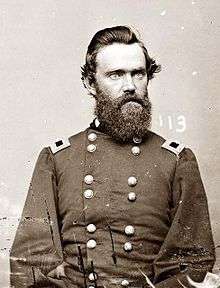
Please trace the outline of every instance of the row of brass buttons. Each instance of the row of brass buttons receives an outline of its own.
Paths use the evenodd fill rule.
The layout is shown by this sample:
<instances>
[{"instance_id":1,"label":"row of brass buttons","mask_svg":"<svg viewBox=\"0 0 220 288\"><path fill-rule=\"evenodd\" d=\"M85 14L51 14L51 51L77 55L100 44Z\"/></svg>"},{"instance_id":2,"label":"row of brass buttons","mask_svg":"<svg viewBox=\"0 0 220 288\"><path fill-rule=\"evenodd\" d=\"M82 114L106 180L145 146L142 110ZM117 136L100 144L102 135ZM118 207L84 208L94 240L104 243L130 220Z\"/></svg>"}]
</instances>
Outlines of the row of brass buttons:
<instances>
[{"instance_id":1,"label":"row of brass buttons","mask_svg":"<svg viewBox=\"0 0 220 288\"><path fill-rule=\"evenodd\" d=\"M131 225L127 225L124 230L126 235L130 236L134 234L135 230L133 226ZM128 184L131 188L137 184L137 178L133 176L128 177ZM90 199L94 196L94 192L90 189L86 189L84 192L84 196L86 199ZM93 176L88 174L84 178L84 180L85 184L90 185L92 184L94 180ZM96 241L93 239L89 239L87 242L87 248L92 249L96 247ZM140 154L140 147L134 145L131 149L132 154L136 156ZM87 225L87 231L90 233L94 233L96 230L96 226L92 223L91 223ZM97 148L95 144L90 144L87 146L87 150L90 154L91 153L95 152ZM124 250L128 252L132 251L132 245L129 241L124 244ZM136 194L133 192L129 192L128 195L128 200L132 202L136 200ZM92 142L94 142L97 138L97 134L95 133L90 133L88 136L88 140ZM93 281L97 279L97 274L93 272L94 273L90 273L88 277L90 281ZM129 285L129 281L125 279L121 282L122 287L123 286L127 286ZM142 143L140 138L134 138L134 143L138 144ZM93 286L88 287L93 288Z\"/></svg>"}]
</instances>

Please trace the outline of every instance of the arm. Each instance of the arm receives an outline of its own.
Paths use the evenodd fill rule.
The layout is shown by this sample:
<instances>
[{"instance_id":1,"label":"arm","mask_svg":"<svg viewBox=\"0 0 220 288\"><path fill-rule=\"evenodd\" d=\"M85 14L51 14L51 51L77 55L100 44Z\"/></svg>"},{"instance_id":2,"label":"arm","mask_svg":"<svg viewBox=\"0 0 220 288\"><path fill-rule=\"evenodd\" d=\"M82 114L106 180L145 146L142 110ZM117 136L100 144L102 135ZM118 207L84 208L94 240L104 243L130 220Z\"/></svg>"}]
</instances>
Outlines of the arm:
<instances>
[{"instance_id":1,"label":"arm","mask_svg":"<svg viewBox=\"0 0 220 288\"><path fill-rule=\"evenodd\" d=\"M189 287L186 275L198 282L202 281L206 273L212 269L215 259L215 252L211 229L206 196L200 175L198 165L195 157L191 150L185 148L178 158L174 179L172 184L173 202L173 206L171 210L171 227L156 259L154 263L155 273L155 287L160 288L183 288L179 281L187 287Z\"/></svg>"},{"instance_id":2,"label":"arm","mask_svg":"<svg viewBox=\"0 0 220 288\"><path fill-rule=\"evenodd\" d=\"M59 287L66 287L64 286L59 286L62 280L53 279L47 276L54 275L53 270L62 263L63 259L58 224L56 208L56 185L55 168L52 156L50 151L48 148L44 148L40 154L37 162L34 171L20 222L16 234L10 255L11 279L10 278L12 287L54 287L52 283L53 283Z\"/></svg>"}]
</instances>

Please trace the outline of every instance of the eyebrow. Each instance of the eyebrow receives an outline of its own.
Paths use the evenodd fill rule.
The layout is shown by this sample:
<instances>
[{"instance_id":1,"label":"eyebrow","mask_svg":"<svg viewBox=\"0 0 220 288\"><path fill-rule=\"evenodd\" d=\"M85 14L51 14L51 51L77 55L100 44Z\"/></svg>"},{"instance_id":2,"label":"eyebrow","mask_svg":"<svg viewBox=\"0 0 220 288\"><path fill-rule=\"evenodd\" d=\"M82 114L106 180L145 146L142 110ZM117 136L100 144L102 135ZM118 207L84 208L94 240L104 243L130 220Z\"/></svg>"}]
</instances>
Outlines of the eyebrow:
<instances>
[{"instance_id":1,"label":"eyebrow","mask_svg":"<svg viewBox=\"0 0 220 288\"><path fill-rule=\"evenodd\" d=\"M122 73L126 72L126 70L120 69L114 69L116 70L111 70L106 72L105 75L107 75L107 76L112 74L113 73ZM131 69L131 73L140 72L146 72L146 68L140 67L138 68L136 68L132 70Z\"/></svg>"},{"instance_id":2,"label":"eyebrow","mask_svg":"<svg viewBox=\"0 0 220 288\"><path fill-rule=\"evenodd\" d=\"M106 74L107 76L112 74L115 73L123 73L126 71L122 69L114 69L116 70L112 70L105 72L105 76Z\"/></svg>"},{"instance_id":3,"label":"eyebrow","mask_svg":"<svg viewBox=\"0 0 220 288\"><path fill-rule=\"evenodd\" d=\"M133 69L132 72L146 72L146 68L141 67L139 68Z\"/></svg>"}]
</instances>

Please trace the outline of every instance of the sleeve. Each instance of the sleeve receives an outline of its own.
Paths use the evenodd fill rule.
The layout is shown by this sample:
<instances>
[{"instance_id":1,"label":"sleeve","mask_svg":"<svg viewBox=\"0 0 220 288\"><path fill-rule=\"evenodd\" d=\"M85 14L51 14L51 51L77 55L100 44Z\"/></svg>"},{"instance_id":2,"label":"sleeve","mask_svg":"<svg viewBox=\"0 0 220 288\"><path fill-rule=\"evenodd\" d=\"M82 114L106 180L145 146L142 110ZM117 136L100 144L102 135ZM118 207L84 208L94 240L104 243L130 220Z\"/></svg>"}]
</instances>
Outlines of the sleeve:
<instances>
[{"instance_id":1,"label":"sleeve","mask_svg":"<svg viewBox=\"0 0 220 288\"><path fill-rule=\"evenodd\" d=\"M207 199L196 159L193 153L190 149L184 149L181 153L177 162L174 178L172 185L173 204L171 210L171 227L161 248L154 262L155 276L155 287L160 288L175 288L190 287L187 280L187 275L195 281L201 282L208 271L211 271L215 261L215 252L208 210Z\"/></svg>"},{"instance_id":2,"label":"sleeve","mask_svg":"<svg viewBox=\"0 0 220 288\"><path fill-rule=\"evenodd\" d=\"M53 156L49 148L44 148L41 152L37 161L32 178L21 218L10 253L10 266L11 272L10 277L11 287L19 288L30 287L65 287L62 283L62 279L51 278L50 275L55 275L56 268L63 263L63 259L56 206L56 194L57 190L55 168Z\"/></svg>"}]
</instances>

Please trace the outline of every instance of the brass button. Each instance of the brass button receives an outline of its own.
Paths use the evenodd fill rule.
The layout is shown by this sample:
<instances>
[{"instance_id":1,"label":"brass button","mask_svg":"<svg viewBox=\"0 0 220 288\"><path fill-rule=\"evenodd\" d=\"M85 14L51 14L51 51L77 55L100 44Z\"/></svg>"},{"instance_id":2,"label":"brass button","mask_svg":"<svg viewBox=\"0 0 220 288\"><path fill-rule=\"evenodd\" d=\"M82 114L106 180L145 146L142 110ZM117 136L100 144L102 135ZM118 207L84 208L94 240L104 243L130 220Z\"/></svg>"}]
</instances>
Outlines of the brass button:
<instances>
[{"instance_id":1,"label":"brass button","mask_svg":"<svg viewBox=\"0 0 220 288\"><path fill-rule=\"evenodd\" d=\"M123 281L122 279L121 285L124 286L124 287L129 285L129 281L124 279Z\"/></svg>"},{"instance_id":2,"label":"brass button","mask_svg":"<svg viewBox=\"0 0 220 288\"><path fill-rule=\"evenodd\" d=\"M138 156L140 153L140 147L136 146L133 146L131 150L132 154L136 156Z\"/></svg>"},{"instance_id":3,"label":"brass button","mask_svg":"<svg viewBox=\"0 0 220 288\"><path fill-rule=\"evenodd\" d=\"M132 202L136 200L136 194L134 192L130 192L128 195L128 200Z\"/></svg>"},{"instance_id":4,"label":"brass button","mask_svg":"<svg viewBox=\"0 0 220 288\"><path fill-rule=\"evenodd\" d=\"M92 184L94 179L92 175L86 175L84 178L84 182L89 185Z\"/></svg>"},{"instance_id":5,"label":"brass button","mask_svg":"<svg viewBox=\"0 0 220 288\"><path fill-rule=\"evenodd\" d=\"M125 234L128 235L133 235L134 233L134 227L131 225L127 225L125 228Z\"/></svg>"},{"instance_id":6,"label":"brass button","mask_svg":"<svg viewBox=\"0 0 220 288\"><path fill-rule=\"evenodd\" d=\"M89 274L88 277L90 281L98 280L97 279L98 277L97 273L93 272Z\"/></svg>"},{"instance_id":7,"label":"brass button","mask_svg":"<svg viewBox=\"0 0 220 288\"><path fill-rule=\"evenodd\" d=\"M92 132L92 134L91 132L88 136L88 140L92 142L96 140L97 138L97 134Z\"/></svg>"},{"instance_id":8,"label":"brass button","mask_svg":"<svg viewBox=\"0 0 220 288\"><path fill-rule=\"evenodd\" d=\"M130 242L126 242L124 245L124 249L127 253L128 252L132 251L133 248L131 243Z\"/></svg>"},{"instance_id":9,"label":"brass button","mask_svg":"<svg viewBox=\"0 0 220 288\"><path fill-rule=\"evenodd\" d=\"M91 199L92 198L94 194L93 190L89 189L88 189L84 191L84 197L87 199Z\"/></svg>"},{"instance_id":10,"label":"brass button","mask_svg":"<svg viewBox=\"0 0 220 288\"><path fill-rule=\"evenodd\" d=\"M89 144L87 147L87 151L91 153L95 152L96 150L96 145L93 144Z\"/></svg>"},{"instance_id":11,"label":"brass button","mask_svg":"<svg viewBox=\"0 0 220 288\"><path fill-rule=\"evenodd\" d=\"M92 249L94 249L96 246L96 241L93 239L91 239L87 241L87 248Z\"/></svg>"},{"instance_id":12,"label":"brass button","mask_svg":"<svg viewBox=\"0 0 220 288\"><path fill-rule=\"evenodd\" d=\"M140 137L133 137L133 142L137 144L140 144L142 142L142 138Z\"/></svg>"},{"instance_id":13,"label":"brass button","mask_svg":"<svg viewBox=\"0 0 220 288\"><path fill-rule=\"evenodd\" d=\"M128 185L131 186L135 186L137 183L137 178L133 176L130 176L128 179Z\"/></svg>"},{"instance_id":14,"label":"brass button","mask_svg":"<svg viewBox=\"0 0 220 288\"><path fill-rule=\"evenodd\" d=\"M96 226L95 225L91 223L92 224L88 224L87 227L87 231L90 233L94 233L96 230Z\"/></svg>"}]
</instances>

